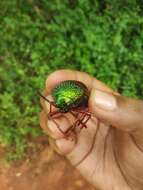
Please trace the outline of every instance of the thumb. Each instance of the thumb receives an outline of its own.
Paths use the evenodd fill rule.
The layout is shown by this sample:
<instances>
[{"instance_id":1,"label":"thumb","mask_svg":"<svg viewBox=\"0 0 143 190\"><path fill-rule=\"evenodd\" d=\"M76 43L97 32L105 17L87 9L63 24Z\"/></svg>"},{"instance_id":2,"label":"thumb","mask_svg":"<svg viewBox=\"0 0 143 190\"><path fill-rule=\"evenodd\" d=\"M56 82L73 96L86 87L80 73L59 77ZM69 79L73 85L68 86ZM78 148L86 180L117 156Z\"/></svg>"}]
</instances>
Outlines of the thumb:
<instances>
[{"instance_id":1,"label":"thumb","mask_svg":"<svg viewBox=\"0 0 143 190\"><path fill-rule=\"evenodd\" d=\"M143 128L143 101L124 97L123 96L112 93L106 92L107 91L102 91L95 89L94 88L91 92L91 94L89 100L89 108L92 114L98 118L100 120L122 130L127 131L132 131L138 128Z\"/></svg>"}]
</instances>

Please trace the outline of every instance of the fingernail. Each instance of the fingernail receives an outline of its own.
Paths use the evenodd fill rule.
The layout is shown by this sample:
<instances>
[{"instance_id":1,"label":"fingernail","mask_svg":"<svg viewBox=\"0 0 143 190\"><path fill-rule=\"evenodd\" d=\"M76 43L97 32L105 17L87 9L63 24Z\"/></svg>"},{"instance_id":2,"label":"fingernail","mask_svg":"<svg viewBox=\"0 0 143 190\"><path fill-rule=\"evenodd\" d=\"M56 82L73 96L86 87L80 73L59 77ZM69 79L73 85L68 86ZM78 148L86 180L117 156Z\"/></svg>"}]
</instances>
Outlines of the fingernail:
<instances>
[{"instance_id":1,"label":"fingernail","mask_svg":"<svg viewBox=\"0 0 143 190\"><path fill-rule=\"evenodd\" d=\"M96 106L100 108L109 111L107 110L111 111L114 111L117 107L117 102L115 96L109 93L98 90L94 90L92 95L91 95L93 98L95 105Z\"/></svg>"}]
</instances>

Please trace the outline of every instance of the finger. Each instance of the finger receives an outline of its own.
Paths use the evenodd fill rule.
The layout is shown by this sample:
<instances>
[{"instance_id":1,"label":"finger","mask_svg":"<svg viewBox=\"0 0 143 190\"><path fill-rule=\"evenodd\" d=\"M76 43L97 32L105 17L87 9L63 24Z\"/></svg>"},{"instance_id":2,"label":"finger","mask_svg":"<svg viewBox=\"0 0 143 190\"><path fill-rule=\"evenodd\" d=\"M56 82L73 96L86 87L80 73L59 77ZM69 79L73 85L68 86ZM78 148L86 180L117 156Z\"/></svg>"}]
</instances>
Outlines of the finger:
<instances>
[{"instance_id":1,"label":"finger","mask_svg":"<svg viewBox=\"0 0 143 190\"><path fill-rule=\"evenodd\" d=\"M104 91L105 90L111 92L113 92L113 90L100 81L95 78L94 78L86 73L73 70L59 70L57 71L56 71L50 75L47 79L46 84L46 90L49 94L50 93L54 86L58 84L58 83L63 81L66 80L76 80L82 82L88 87L89 91L94 87L96 88Z\"/></svg>"},{"instance_id":2,"label":"finger","mask_svg":"<svg viewBox=\"0 0 143 190\"><path fill-rule=\"evenodd\" d=\"M42 110L39 116L40 122L40 126L47 135L50 135L50 132L47 126L47 114L43 111Z\"/></svg>"},{"instance_id":3,"label":"finger","mask_svg":"<svg viewBox=\"0 0 143 190\"><path fill-rule=\"evenodd\" d=\"M138 128L142 128L143 118L143 101L136 100L117 95L113 95L112 93L109 93L93 89L89 100L89 105L91 112L95 115L100 119L116 127L125 131L132 131Z\"/></svg>"},{"instance_id":4,"label":"finger","mask_svg":"<svg viewBox=\"0 0 143 190\"><path fill-rule=\"evenodd\" d=\"M56 151L62 155L67 155L69 153L75 148L76 144L76 138L73 134L73 136L69 136L71 137L67 139L65 138L60 139L56 140L56 147L57 147Z\"/></svg>"}]
</instances>

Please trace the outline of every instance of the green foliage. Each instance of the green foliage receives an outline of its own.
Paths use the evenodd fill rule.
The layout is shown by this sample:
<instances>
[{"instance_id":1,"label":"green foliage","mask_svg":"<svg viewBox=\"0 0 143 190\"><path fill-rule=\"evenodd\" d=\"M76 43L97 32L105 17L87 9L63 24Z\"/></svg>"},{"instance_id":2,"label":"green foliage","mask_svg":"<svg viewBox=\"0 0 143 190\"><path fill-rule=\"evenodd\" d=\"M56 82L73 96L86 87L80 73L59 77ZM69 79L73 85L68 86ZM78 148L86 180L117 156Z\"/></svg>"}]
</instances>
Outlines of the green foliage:
<instances>
[{"instance_id":1,"label":"green foliage","mask_svg":"<svg viewBox=\"0 0 143 190\"><path fill-rule=\"evenodd\" d=\"M0 96L0 113L1 117L0 124L0 141L3 146L11 147L12 154L11 159L16 159L22 157L28 142L28 136L40 134L38 116L40 109L39 102L38 91L43 89L46 77L52 72L58 69L65 68L77 69L88 73L96 77L112 87L116 89L126 96L139 97L143 97L143 8L142 1L136 0L102 0L104 1L93 0L24 0L19 1L15 0L0 1L0 91L2 92Z\"/></svg>"}]
</instances>

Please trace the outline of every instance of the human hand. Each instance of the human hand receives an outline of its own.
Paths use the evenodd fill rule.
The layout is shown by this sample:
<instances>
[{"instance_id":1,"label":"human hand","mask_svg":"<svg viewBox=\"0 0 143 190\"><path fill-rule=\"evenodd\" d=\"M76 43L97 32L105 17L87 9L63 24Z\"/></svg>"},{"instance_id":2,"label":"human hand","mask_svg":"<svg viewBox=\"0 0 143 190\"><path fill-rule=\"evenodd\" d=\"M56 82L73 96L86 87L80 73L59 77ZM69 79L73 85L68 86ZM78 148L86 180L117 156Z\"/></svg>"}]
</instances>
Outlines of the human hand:
<instances>
[{"instance_id":1,"label":"human hand","mask_svg":"<svg viewBox=\"0 0 143 190\"><path fill-rule=\"evenodd\" d=\"M65 138L62 133L58 130L56 125L50 120L48 120L47 114L49 111L49 103L42 99L40 100L43 107L43 110L40 115L40 124L44 131L54 139L58 153L66 156L74 166L84 157L84 156L89 150L94 140L95 140L93 149L90 153L77 167L77 168L86 179L97 188L103 190L143 190L143 101L123 97L98 80L84 73L76 71L66 70L60 70L51 74L47 79L44 94L48 99L51 99L50 93L52 88L58 83L65 80L77 80L83 82L88 88L91 93L89 100L89 109L94 118L89 120L87 124L87 128L83 128L77 136L72 136L72 140ZM66 130L75 120L67 113L55 119L59 123L63 130ZM97 126L97 117L101 125Z\"/></svg>"}]
</instances>

